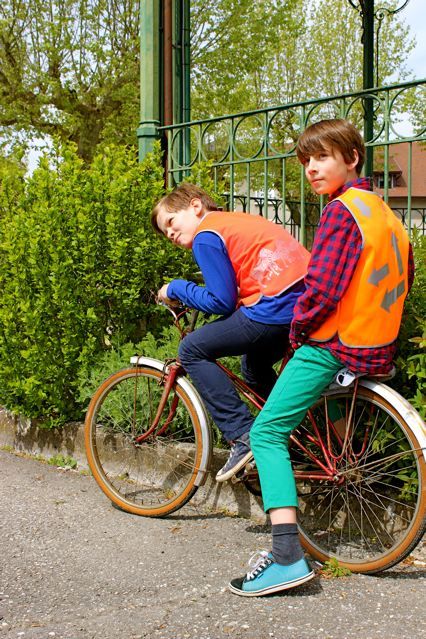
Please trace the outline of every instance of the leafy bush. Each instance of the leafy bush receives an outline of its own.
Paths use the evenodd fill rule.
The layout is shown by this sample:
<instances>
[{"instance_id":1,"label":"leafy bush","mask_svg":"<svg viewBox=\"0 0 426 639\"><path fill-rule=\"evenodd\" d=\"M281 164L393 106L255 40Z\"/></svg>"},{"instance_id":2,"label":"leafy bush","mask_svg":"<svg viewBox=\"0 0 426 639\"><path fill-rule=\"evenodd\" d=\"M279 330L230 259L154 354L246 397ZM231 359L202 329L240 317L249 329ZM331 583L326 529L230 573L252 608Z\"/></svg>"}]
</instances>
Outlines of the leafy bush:
<instances>
[{"instance_id":1,"label":"leafy bush","mask_svg":"<svg viewBox=\"0 0 426 639\"><path fill-rule=\"evenodd\" d=\"M132 151L122 148L107 148L86 168L72 147L56 148L43 158L31 177L25 179L4 167L0 175L0 402L11 411L42 419L51 426L81 417L81 407L77 398L78 376L89 370L101 352L109 347L110 342L123 343L140 339L149 323L152 331L161 327L161 320L151 294L159 288L165 278L188 273L194 269L191 256L164 241L151 230L149 215L156 200L163 195L163 176L158 148L139 164Z\"/></svg>"},{"instance_id":2,"label":"leafy bush","mask_svg":"<svg viewBox=\"0 0 426 639\"><path fill-rule=\"evenodd\" d=\"M174 326L163 327L160 335L156 337L151 332L147 333L143 339L136 344L130 342L120 345L113 345L111 348L99 355L95 364L91 368L87 375L85 370L80 371L79 380L79 400L86 409L93 394L98 386L109 376L122 368L128 367L130 362L130 358L135 355L141 355L161 360L169 359L177 356L177 352L179 343L179 334Z\"/></svg>"},{"instance_id":3,"label":"leafy bush","mask_svg":"<svg viewBox=\"0 0 426 639\"><path fill-rule=\"evenodd\" d=\"M399 339L399 348L397 362L397 374L391 385L407 398L426 420L426 266L426 236L416 233L412 239L416 269L414 283L406 301Z\"/></svg>"},{"instance_id":4,"label":"leafy bush","mask_svg":"<svg viewBox=\"0 0 426 639\"><path fill-rule=\"evenodd\" d=\"M0 169L0 402L13 412L40 419L46 425L59 425L71 419L79 419L95 386L110 373L128 363L128 357L136 352L162 359L177 353L177 332L168 325L168 317L154 303L153 295L164 282L174 277L190 277L195 267L190 252L178 249L151 231L149 216L154 203L164 194L163 177L159 147L139 164L131 149L109 147L96 157L90 167L84 166L72 147L55 147L40 163L33 176L25 178L19 163L2 162ZM417 236L414 241L417 270L415 283L407 301L400 342L399 373L394 386L425 414L426 269L426 238ZM216 198L219 187L214 185L206 166L198 166L190 178Z\"/></svg>"}]
</instances>

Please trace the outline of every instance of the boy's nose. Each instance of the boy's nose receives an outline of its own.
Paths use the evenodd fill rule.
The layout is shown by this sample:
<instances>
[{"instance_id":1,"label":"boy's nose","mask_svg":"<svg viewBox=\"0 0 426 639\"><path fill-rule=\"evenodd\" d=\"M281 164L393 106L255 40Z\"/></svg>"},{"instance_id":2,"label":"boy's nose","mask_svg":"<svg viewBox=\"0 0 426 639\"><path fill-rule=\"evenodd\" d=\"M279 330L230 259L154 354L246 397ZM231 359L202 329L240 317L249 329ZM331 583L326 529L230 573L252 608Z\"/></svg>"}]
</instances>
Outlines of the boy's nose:
<instances>
[{"instance_id":1,"label":"boy's nose","mask_svg":"<svg viewBox=\"0 0 426 639\"><path fill-rule=\"evenodd\" d=\"M307 171L310 172L310 173L315 171L316 169L316 164L315 159L311 157L308 162L306 166Z\"/></svg>"}]
</instances>

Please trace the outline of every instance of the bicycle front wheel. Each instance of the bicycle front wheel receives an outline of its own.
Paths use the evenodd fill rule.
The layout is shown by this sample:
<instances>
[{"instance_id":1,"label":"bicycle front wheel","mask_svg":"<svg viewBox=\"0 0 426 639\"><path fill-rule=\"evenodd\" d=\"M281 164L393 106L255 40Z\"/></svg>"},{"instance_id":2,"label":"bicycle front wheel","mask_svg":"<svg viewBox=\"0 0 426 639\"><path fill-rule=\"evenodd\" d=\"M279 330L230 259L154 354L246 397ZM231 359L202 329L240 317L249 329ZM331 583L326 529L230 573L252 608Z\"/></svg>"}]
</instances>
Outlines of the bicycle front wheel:
<instances>
[{"instance_id":1,"label":"bicycle front wheel","mask_svg":"<svg viewBox=\"0 0 426 639\"><path fill-rule=\"evenodd\" d=\"M351 391L329 392L309 412L304 421L294 434L303 447L292 443L291 453L299 494L299 525L303 546L315 558L323 562L333 558L353 572L376 573L394 565L407 556L420 540L426 529L426 464L420 444L407 423L392 404L373 391L360 385L355 397ZM333 470L333 476L328 479L321 479L327 472Z\"/></svg>"},{"instance_id":2,"label":"bicycle front wheel","mask_svg":"<svg viewBox=\"0 0 426 639\"><path fill-rule=\"evenodd\" d=\"M182 507L197 491L196 481L203 453L203 442L199 411L178 380L169 395L160 420L154 431L149 433L163 393L162 372L149 366L138 366L120 371L111 376L98 388L89 405L85 425L85 443L88 462L95 479L102 490L116 506L124 510L138 515L154 517L167 515Z\"/></svg>"}]
</instances>

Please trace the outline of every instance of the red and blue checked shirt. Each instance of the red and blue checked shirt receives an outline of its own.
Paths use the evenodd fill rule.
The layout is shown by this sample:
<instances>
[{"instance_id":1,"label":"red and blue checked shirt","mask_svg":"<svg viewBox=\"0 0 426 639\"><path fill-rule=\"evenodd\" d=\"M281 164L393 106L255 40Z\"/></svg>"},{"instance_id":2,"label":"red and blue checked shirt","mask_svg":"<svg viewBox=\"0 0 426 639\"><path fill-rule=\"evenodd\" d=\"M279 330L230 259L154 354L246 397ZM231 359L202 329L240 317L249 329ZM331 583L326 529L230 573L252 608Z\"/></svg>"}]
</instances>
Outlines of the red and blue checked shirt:
<instances>
[{"instance_id":1,"label":"red and blue checked shirt","mask_svg":"<svg viewBox=\"0 0 426 639\"><path fill-rule=\"evenodd\" d=\"M342 344L337 335L327 342L321 343L309 339L309 335L321 326L329 315L334 311L345 292L353 276L362 248L362 240L360 231L353 217L343 203L335 199L351 187L367 190L371 190L369 178L359 178L346 184L334 193L323 211L315 237L305 282L306 290L299 298L294 309L294 317L291 327L290 340L294 349L306 343L327 349L348 368L355 372L372 374L387 373L392 369L392 363L396 350L396 342L386 346L371 348L351 348ZM408 271L408 285L410 289L414 278L414 265L412 249L410 244Z\"/></svg>"}]
</instances>

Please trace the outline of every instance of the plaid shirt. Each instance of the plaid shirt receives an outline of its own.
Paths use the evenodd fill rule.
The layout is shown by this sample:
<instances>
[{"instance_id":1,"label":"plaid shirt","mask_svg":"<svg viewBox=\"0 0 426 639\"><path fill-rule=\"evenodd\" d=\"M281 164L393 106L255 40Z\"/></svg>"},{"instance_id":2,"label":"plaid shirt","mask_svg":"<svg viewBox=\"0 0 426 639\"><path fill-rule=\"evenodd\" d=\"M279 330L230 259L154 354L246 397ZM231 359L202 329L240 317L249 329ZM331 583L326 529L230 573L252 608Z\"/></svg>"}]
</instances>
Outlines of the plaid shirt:
<instances>
[{"instance_id":1,"label":"plaid shirt","mask_svg":"<svg viewBox=\"0 0 426 639\"><path fill-rule=\"evenodd\" d=\"M315 237L307 274L305 278L306 291L299 298L294 310L294 318L291 326L290 339L294 349L306 343L327 349L348 368L355 372L373 374L389 372L392 368L392 363L396 350L396 341L389 345L372 348L351 348L342 344L337 335L327 342L321 343L309 339L309 335L321 326L329 315L333 312L347 289L352 278L362 249L362 237L354 218L342 202L334 200L349 188L354 187L366 190L371 190L369 178L359 178L346 184L333 194L323 211ZM408 271L408 285L410 289L415 275L412 249L410 244Z\"/></svg>"}]
</instances>

